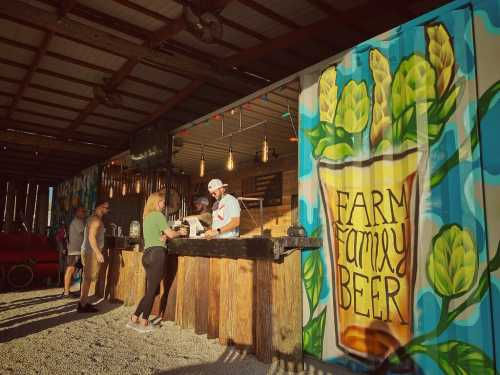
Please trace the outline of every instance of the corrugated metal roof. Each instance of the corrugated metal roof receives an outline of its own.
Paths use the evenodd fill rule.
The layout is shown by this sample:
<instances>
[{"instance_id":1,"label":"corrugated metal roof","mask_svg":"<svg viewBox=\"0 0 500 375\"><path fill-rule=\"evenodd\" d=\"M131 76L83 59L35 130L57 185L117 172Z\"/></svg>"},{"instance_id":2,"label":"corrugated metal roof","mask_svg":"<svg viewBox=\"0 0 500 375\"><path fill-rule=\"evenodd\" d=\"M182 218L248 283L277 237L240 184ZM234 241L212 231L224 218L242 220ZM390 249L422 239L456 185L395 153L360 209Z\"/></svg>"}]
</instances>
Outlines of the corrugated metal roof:
<instances>
[{"instance_id":1,"label":"corrugated metal roof","mask_svg":"<svg viewBox=\"0 0 500 375\"><path fill-rule=\"evenodd\" d=\"M105 73L79 65L78 65L58 59L45 55L40 64L40 68L48 70L83 80L92 82L98 84L102 84L105 77L109 77L109 75Z\"/></svg>"},{"instance_id":2,"label":"corrugated metal roof","mask_svg":"<svg viewBox=\"0 0 500 375\"><path fill-rule=\"evenodd\" d=\"M26 89L24 97L29 97L53 103L57 105L62 105L73 108L76 112L82 109L86 106L87 102L58 94L41 90L31 87Z\"/></svg>"},{"instance_id":3,"label":"corrugated metal roof","mask_svg":"<svg viewBox=\"0 0 500 375\"><path fill-rule=\"evenodd\" d=\"M0 35L9 35L14 40L36 47L40 45L45 33L39 30L14 22L10 20L0 18Z\"/></svg>"},{"instance_id":4,"label":"corrugated metal roof","mask_svg":"<svg viewBox=\"0 0 500 375\"><path fill-rule=\"evenodd\" d=\"M56 77L51 76L38 72L37 72L32 79L33 83L48 87L53 87L61 90L88 97L93 97L92 88L89 86L73 82L63 79Z\"/></svg>"},{"instance_id":5,"label":"corrugated metal roof","mask_svg":"<svg viewBox=\"0 0 500 375\"><path fill-rule=\"evenodd\" d=\"M175 1L155 0L130 0L139 5L164 16L171 19L174 19L178 17L182 14L182 5L181 5Z\"/></svg>"},{"instance_id":6,"label":"corrugated metal roof","mask_svg":"<svg viewBox=\"0 0 500 375\"><path fill-rule=\"evenodd\" d=\"M102 66L114 70L119 69L124 63L126 59L96 48L91 47L59 36L54 36L49 46L49 51L57 52L63 55L68 55L76 59L81 60L96 65Z\"/></svg>"},{"instance_id":7,"label":"corrugated metal roof","mask_svg":"<svg viewBox=\"0 0 500 375\"><path fill-rule=\"evenodd\" d=\"M78 112L69 111L63 109L41 104L32 102L31 101L21 100L17 107L17 108L37 112L44 114L44 113L48 115L60 117L64 118L70 121L74 119L78 116Z\"/></svg>"},{"instance_id":8,"label":"corrugated metal roof","mask_svg":"<svg viewBox=\"0 0 500 375\"><path fill-rule=\"evenodd\" d=\"M184 44L188 46L204 52L209 55L221 58L227 57L233 53L233 50L216 43L210 44L204 42L198 39L190 33L186 31L180 31L173 39Z\"/></svg>"},{"instance_id":9,"label":"corrugated metal roof","mask_svg":"<svg viewBox=\"0 0 500 375\"><path fill-rule=\"evenodd\" d=\"M119 88L125 91L138 94L143 96L149 98L162 101L166 101L174 95L172 93L167 91L154 88L150 86L143 85L143 84L126 79L120 84Z\"/></svg>"},{"instance_id":10,"label":"corrugated metal roof","mask_svg":"<svg viewBox=\"0 0 500 375\"><path fill-rule=\"evenodd\" d=\"M18 112L14 112L11 117L15 120L24 121L42 125L47 125L48 128L53 127L61 128L65 128L71 123L68 121L62 121L58 120L50 119L46 117Z\"/></svg>"},{"instance_id":11,"label":"corrugated metal roof","mask_svg":"<svg viewBox=\"0 0 500 375\"><path fill-rule=\"evenodd\" d=\"M103 105L99 105L94 111L94 113L112 116L120 118L128 122L132 121L133 122L138 122L144 118L142 115L128 111L118 108L113 108Z\"/></svg>"},{"instance_id":12,"label":"corrugated metal roof","mask_svg":"<svg viewBox=\"0 0 500 375\"><path fill-rule=\"evenodd\" d=\"M254 1L271 10L283 17L298 24L298 25L305 26L315 22L325 17L325 14L312 4L306 1L293 1L271 0L254 0Z\"/></svg>"},{"instance_id":13,"label":"corrugated metal roof","mask_svg":"<svg viewBox=\"0 0 500 375\"><path fill-rule=\"evenodd\" d=\"M180 90L190 83L190 80L175 74L171 73L142 64L137 64L134 68L131 75L139 77L146 80L150 81L154 84L160 84L175 89Z\"/></svg>"},{"instance_id":14,"label":"corrugated metal roof","mask_svg":"<svg viewBox=\"0 0 500 375\"><path fill-rule=\"evenodd\" d=\"M274 38L290 31L291 29L286 26L282 25L259 13L253 9L248 7L247 6L237 2L232 2L223 10L222 15L232 20L233 21L253 30L258 30L260 34L262 34L269 38Z\"/></svg>"},{"instance_id":15,"label":"corrugated metal roof","mask_svg":"<svg viewBox=\"0 0 500 375\"><path fill-rule=\"evenodd\" d=\"M92 115L91 115L89 116L88 116L86 121L89 123L103 126L116 129L120 129L126 131L130 131L136 128L132 125L122 122L115 120L110 119Z\"/></svg>"},{"instance_id":16,"label":"corrugated metal roof","mask_svg":"<svg viewBox=\"0 0 500 375\"><path fill-rule=\"evenodd\" d=\"M7 93L14 94L17 92L19 85L17 84L4 81L1 81L0 79L0 91L3 92Z\"/></svg>"},{"instance_id":17,"label":"corrugated metal roof","mask_svg":"<svg viewBox=\"0 0 500 375\"><path fill-rule=\"evenodd\" d=\"M5 96L0 93L0 105L3 106L9 106L11 104L12 100L10 97L6 96Z\"/></svg>"},{"instance_id":18,"label":"corrugated metal roof","mask_svg":"<svg viewBox=\"0 0 500 375\"><path fill-rule=\"evenodd\" d=\"M8 60L26 65L30 65L34 57L34 53L25 49L6 44L0 41L0 48L2 52L2 57L6 57Z\"/></svg>"},{"instance_id":19,"label":"corrugated metal roof","mask_svg":"<svg viewBox=\"0 0 500 375\"><path fill-rule=\"evenodd\" d=\"M156 104L137 99L129 97L129 96L122 95L122 101L123 105L129 107L138 109L147 112L151 113L155 111L157 107L157 105Z\"/></svg>"},{"instance_id":20,"label":"corrugated metal roof","mask_svg":"<svg viewBox=\"0 0 500 375\"><path fill-rule=\"evenodd\" d=\"M83 4L87 6L121 19L129 22L148 30L152 31L161 27L163 23L154 18L148 16L144 14L139 13L136 11L122 5L117 2L111 1L105 1L85 0L79 0L79 3Z\"/></svg>"},{"instance_id":21,"label":"corrugated metal roof","mask_svg":"<svg viewBox=\"0 0 500 375\"><path fill-rule=\"evenodd\" d=\"M371 0L352 0L348 1L328 0L323 0L327 3L333 8L336 10L341 11L345 11L356 7L369 2Z\"/></svg>"},{"instance_id":22,"label":"corrugated metal roof","mask_svg":"<svg viewBox=\"0 0 500 375\"><path fill-rule=\"evenodd\" d=\"M5 77L13 79L21 80L25 75L26 70L24 69L11 66L0 63L0 77Z\"/></svg>"}]
</instances>

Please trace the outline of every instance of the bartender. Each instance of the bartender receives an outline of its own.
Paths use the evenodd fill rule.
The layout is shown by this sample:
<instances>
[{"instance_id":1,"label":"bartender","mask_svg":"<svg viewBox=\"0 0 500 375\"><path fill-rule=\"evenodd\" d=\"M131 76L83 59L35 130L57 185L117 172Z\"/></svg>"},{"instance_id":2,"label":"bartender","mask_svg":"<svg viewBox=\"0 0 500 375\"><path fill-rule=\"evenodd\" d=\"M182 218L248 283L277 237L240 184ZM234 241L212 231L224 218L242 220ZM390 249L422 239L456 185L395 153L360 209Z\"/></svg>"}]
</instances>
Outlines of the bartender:
<instances>
[{"instance_id":1,"label":"bartender","mask_svg":"<svg viewBox=\"0 0 500 375\"><path fill-rule=\"evenodd\" d=\"M212 208L212 228L204 233L207 239L216 238L230 238L239 237L240 215L241 212L238 200L233 196L226 193L227 184L223 184L220 179L212 179L208 185L208 191L216 200Z\"/></svg>"}]
</instances>

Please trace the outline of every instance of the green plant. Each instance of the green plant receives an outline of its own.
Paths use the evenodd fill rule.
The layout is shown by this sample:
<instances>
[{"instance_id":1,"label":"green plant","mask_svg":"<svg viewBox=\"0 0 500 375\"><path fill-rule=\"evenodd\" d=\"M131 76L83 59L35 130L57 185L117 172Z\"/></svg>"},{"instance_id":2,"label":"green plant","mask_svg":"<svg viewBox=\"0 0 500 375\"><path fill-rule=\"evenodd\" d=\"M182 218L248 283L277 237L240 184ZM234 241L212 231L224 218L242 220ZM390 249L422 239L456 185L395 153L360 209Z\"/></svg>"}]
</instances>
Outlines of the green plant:
<instances>
[{"instance_id":1,"label":"green plant","mask_svg":"<svg viewBox=\"0 0 500 375\"><path fill-rule=\"evenodd\" d=\"M337 66L331 66L324 70L319 81L319 96L320 122L314 127L303 132L312 145L314 158L324 158L336 161L340 161L350 157L359 157L362 153L362 133L369 128L370 150L373 155L399 152L416 147L429 147L438 142L448 121L455 112L459 100L464 89L464 78L456 76L457 71L452 39L442 22L427 25L425 29L427 45L425 56L415 52L401 61L393 74L386 56L376 48L369 51L369 64L374 84L370 98L367 82L351 80L346 83L340 92L337 83ZM481 96L478 103L479 109L475 125L459 150L437 168L431 177L430 188L437 186L447 174L459 161L471 153L478 143L477 126L500 89L500 82L497 82ZM371 107L371 122L368 127L370 109Z\"/></svg>"},{"instance_id":2,"label":"green plant","mask_svg":"<svg viewBox=\"0 0 500 375\"><path fill-rule=\"evenodd\" d=\"M324 271L320 251L315 249L306 259L302 270L304 286L308 300L309 312L309 320L303 328L303 345L304 351L319 358L322 356L324 332L325 332L326 312L326 307L316 316L314 316L319 303L321 289L324 279ZM318 227L311 233L311 237L320 237L322 227Z\"/></svg>"},{"instance_id":3,"label":"green plant","mask_svg":"<svg viewBox=\"0 0 500 375\"><path fill-rule=\"evenodd\" d=\"M500 242L494 256L482 273L474 289L472 290L476 277L478 265L478 255L477 248L469 232L456 224L442 226L438 234L433 238L433 244L427 263L427 277L430 284L441 300L440 320L434 329L413 339L388 357L376 372L380 374L385 373L391 366L395 366L407 359L412 358L418 354L426 355L435 361L445 375L468 374L475 374L496 375L497 373L491 360L483 351L472 344L456 340L451 340L435 344L428 343L440 337L456 318L469 307L479 303L488 290L490 285L489 279L490 273L500 269ZM454 308L450 308L451 302L469 292L466 299Z\"/></svg>"}]
</instances>

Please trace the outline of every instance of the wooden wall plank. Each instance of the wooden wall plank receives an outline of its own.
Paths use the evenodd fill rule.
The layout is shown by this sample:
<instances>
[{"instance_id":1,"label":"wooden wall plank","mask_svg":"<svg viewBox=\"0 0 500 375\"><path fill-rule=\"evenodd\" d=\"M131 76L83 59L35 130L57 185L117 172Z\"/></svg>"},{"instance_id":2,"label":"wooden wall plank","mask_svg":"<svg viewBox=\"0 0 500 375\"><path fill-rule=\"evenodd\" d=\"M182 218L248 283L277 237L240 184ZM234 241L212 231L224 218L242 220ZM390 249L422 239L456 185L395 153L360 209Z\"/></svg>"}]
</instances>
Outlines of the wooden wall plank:
<instances>
[{"instance_id":1,"label":"wooden wall plank","mask_svg":"<svg viewBox=\"0 0 500 375\"><path fill-rule=\"evenodd\" d=\"M209 258L203 257L196 257L197 274L196 281L196 300L195 323L195 333L199 334L203 334L207 333L208 325L208 299L209 277Z\"/></svg>"},{"instance_id":2,"label":"wooden wall plank","mask_svg":"<svg viewBox=\"0 0 500 375\"><path fill-rule=\"evenodd\" d=\"M237 348L249 351L254 353L254 276L253 278L255 260L236 259L236 277L235 282L236 286L235 295L234 337L234 341Z\"/></svg>"},{"instance_id":3,"label":"wooden wall plank","mask_svg":"<svg viewBox=\"0 0 500 375\"><path fill-rule=\"evenodd\" d=\"M208 303L208 311L207 334L207 338L217 338L219 334L220 306L220 290L221 268L221 264L222 260L217 258L209 258L209 280Z\"/></svg>"},{"instance_id":4,"label":"wooden wall plank","mask_svg":"<svg viewBox=\"0 0 500 375\"><path fill-rule=\"evenodd\" d=\"M197 276L197 262L195 257L185 257L184 264L185 269L184 272L184 282L183 309L183 314L181 327L184 328L195 329L195 314L196 288L195 279Z\"/></svg>"},{"instance_id":5,"label":"wooden wall plank","mask_svg":"<svg viewBox=\"0 0 500 375\"><path fill-rule=\"evenodd\" d=\"M171 254L167 254L167 265L166 276L164 281L166 293L166 302L165 304L163 318L170 321L175 321L175 317L177 294L177 284L178 256Z\"/></svg>"},{"instance_id":6,"label":"wooden wall plank","mask_svg":"<svg viewBox=\"0 0 500 375\"><path fill-rule=\"evenodd\" d=\"M37 184L35 183L31 183L30 186L27 198L27 202L25 215L26 219L25 218L25 223L29 231L31 231L33 222L33 215L35 207L36 192L37 188Z\"/></svg>"},{"instance_id":7,"label":"wooden wall plank","mask_svg":"<svg viewBox=\"0 0 500 375\"><path fill-rule=\"evenodd\" d=\"M220 311L219 334L219 342L224 345L232 345L234 341L235 309L235 284L237 260L225 258L221 260L220 300Z\"/></svg>"},{"instance_id":8,"label":"wooden wall plank","mask_svg":"<svg viewBox=\"0 0 500 375\"><path fill-rule=\"evenodd\" d=\"M177 282L176 305L176 309L175 320L176 324L182 327L183 325L183 311L184 303L183 305L184 297L185 271L185 257L179 255L178 260Z\"/></svg>"},{"instance_id":9,"label":"wooden wall plank","mask_svg":"<svg viewBox=\"0 0 500 375\"><path fill-rule=\"evenodd\" d=\"M272 260L256 260L255 267L255 317L255 350L257 359L262 362L267 363L272 363L272 280L273 276L272 269Z\"/></svg>"},{"instance_id":10,"label":"wooden wall plank","mask_svg":"<svg viewBox=\"0 0 500 375\"><path fill-rule=\"evenodd\" d=\"M7 196L6 207L6 227L7 231L11 231L13 228L13 224L12 226L13 221L14 211L14 203L15 195L16 183L13 179L9 183L9 187Z\"/></svg>"},{"instance_id":11,"label":"wooden wall plank","mask_svg":"<svg viewBox=\"0 0 500 375\"><path fill-rule=\"evenodd\" d=\"M2 223L4 219L5 206L6 202L7 184L7 179L1 178L0 179L0 223ZM2 229L1 227L0 230Z\"/></svg>"}]
</instances>

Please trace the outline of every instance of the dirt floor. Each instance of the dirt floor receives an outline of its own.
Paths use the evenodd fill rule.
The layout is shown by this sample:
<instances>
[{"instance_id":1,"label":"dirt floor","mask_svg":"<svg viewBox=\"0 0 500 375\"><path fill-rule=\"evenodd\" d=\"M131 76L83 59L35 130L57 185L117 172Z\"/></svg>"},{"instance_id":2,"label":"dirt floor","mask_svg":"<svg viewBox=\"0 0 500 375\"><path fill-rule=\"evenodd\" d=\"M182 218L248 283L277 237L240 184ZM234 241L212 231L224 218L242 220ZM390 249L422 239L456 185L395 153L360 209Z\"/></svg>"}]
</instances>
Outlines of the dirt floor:
<instances>
[{"instance_id":1,"label":"dirt floor","mask_svg":"<svg viewBox=\"0 0 500 375\"><path fill-rule=\"evenodd\" d=\"M197 335L191 330L182 330L171 322L161 322L160 330L147 334L142 334L125 327L126 321L133 308L105 302L98 303L99 314L79 314L75 312L76 300L59 299L60 289L47 289L34 291L6 293L0 294L0 374L121 374L153 374L157 375L184 374L235 374L239 375L252 374L284 374L274 365L266 365L257 361L253 356L241 354L221 345L215 340L208 340L205 335ZM327 374L332 372L312 368L306 373L313 374ZM335 375L344 375L344 372L335 371Z\"/></svg>"}]
</instances>

